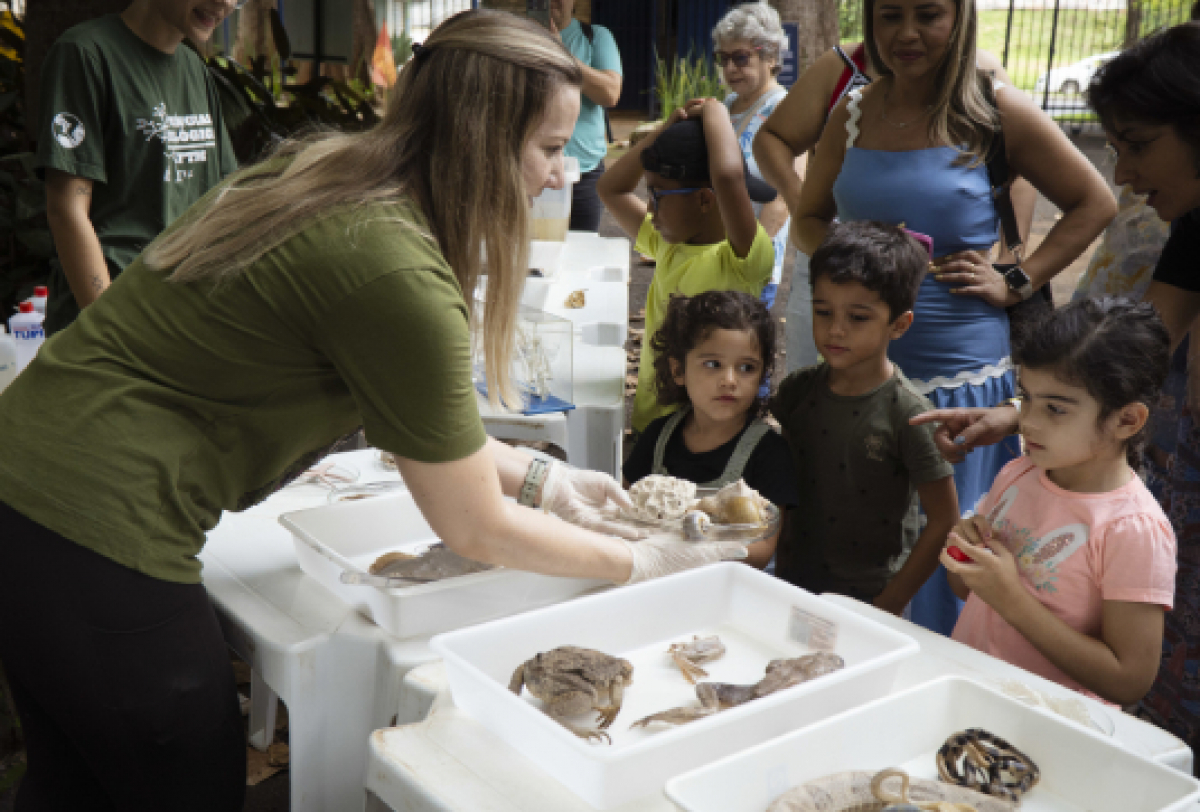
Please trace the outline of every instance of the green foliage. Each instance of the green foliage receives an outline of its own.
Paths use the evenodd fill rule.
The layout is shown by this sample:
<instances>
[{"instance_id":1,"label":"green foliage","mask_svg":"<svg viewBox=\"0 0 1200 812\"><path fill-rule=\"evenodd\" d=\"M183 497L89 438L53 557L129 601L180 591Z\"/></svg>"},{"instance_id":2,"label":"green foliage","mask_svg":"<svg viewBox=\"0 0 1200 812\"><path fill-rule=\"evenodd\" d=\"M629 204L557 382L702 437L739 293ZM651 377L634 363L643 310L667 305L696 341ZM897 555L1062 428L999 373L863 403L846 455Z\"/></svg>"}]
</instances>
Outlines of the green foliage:
<instances>
[{"instance_id":1,"label":"green foliage","mask_svg":"<svg viewBox=\"0 0 1200 812\"><path fill-rule=\"evenodd\" d=\"M694 56L690 54L670 62L656 56L656 76L654 89L660 120L666 120L674 110L684 106L691 99L711 97L723 100L728 91L721 79L720 71L704 56Z\"/></svg>"},{"instance_id":2,"label":"green foliage","mask_svg":"<svg viewBox=\"0 0 1200 812\"><path fill-rule=\"evenodd\" d=\"M393 52L394 62L398 68L408 61L412 54L412 39L407 31L402 31L400 34L391 38Z\"/></svg>"},{"instance_id":3,"label":"green foliage","mask_svg":"<svg viewBox=\"0 0 1200 812\"><path fill-rule=\"evenodd\" d=\"M19 301L30 296L35 285L44 284L49 274L49 262L53 249L45 211L45 188L34 172L34 157L25 130L26 124L23 100L25 39L23 19L15 15L9 2L0 0L0 318L6 318ZM0 716L4 712L0 701Z\"/></svg>"},{"instance_id":4,"label":"green foliage","mask_svg":"<svg viewBox=\"0 0 1200 812\"><path fill-rule=\"evenodd\" d=\"M327 77L316 77L302 84L291 81L297 74L296 68L285 63L290 56L290 45L282 21L276 11L272 10L271 32L279 56L269 59L264 55L250 56L248 68L224 56L214 56L205 60L217 85L223 116L240 165L246 165L255 162L276 143L302 131L321 128L332 128L346 131L363 130L378 122L379 118L373 107L375 91L373 86L354 79L347 82L333 80Z\"/></svg>"},{"instance_id":5,"label":"green foliage","mask_svg":"<svg viewBox=\"0 0 1200 812\"><path fill-rule=\"evenodd\" d=\"M838 0L840 42L852 42L857 43L862 41L863 35L862 13L863 3L859 0Z\"/></svg>"}]
</instances>

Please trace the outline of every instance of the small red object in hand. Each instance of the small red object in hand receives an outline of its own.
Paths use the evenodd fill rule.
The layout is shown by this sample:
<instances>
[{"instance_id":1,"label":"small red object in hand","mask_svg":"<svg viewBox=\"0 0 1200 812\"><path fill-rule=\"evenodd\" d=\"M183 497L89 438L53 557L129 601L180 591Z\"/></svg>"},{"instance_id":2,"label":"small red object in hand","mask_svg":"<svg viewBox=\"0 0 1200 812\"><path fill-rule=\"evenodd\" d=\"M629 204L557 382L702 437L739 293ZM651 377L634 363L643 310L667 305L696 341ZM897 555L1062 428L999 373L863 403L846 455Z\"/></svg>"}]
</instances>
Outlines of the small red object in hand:
<instances>
[{"instance_id":1,"label":"small red object in hand","mask_svg":"<svg viewBox=\"0 0 1200 812\"><path fill-rule=\"evenodd\" d=\"M954 545L951 545L946 549L949 556L959 562L968 563L972 562L972 559L958 547Z\"/></svg>"}]
</instances>

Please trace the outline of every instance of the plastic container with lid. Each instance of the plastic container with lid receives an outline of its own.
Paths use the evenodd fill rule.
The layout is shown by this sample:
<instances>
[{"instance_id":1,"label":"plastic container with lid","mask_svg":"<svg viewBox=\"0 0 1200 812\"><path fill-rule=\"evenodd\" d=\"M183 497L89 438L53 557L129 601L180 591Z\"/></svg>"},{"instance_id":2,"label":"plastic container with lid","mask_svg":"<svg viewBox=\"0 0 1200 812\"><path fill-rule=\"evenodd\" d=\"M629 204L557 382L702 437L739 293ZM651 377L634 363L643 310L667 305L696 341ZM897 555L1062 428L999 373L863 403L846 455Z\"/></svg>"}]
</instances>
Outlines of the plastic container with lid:
<instances>
[{"instance_id":1,"label":"plastic container with lid","mask_svg":"<svg viewBox=\"0 0 1200 812\"><path fill-rule=\"evenodd\" d=\"M578 159L573 157L564 157L564 183L562 189L546 189L534 200L531 215L531 239L535 240L561 242L565 241L570 222L573 187L581 178Z\"/></svg>"},{"instance_id":2,"label":"plastic container with lid","mask_svg":"<svg viewBox=\"0 0 1200 812\"><path fill-rule=\"evenodd\" d=\"M17 349L15 341L3 325L0 325L0 393L15 379L19 370L17 362Z\"/></svg>"},{"instance_id":3,"label":"plastic container with lid","mask_svg":"<svg viewBox=\"0 0 1200 812\"><path fill-rule=\"evenodd\" d=\"M32 302L26 301L20 304L18 313L9 319L9 327L15 340L17 365L18 371L23 370L33 359L45 338L43 323L44 316L36 311Z\"/></svg>"}]
</instances>

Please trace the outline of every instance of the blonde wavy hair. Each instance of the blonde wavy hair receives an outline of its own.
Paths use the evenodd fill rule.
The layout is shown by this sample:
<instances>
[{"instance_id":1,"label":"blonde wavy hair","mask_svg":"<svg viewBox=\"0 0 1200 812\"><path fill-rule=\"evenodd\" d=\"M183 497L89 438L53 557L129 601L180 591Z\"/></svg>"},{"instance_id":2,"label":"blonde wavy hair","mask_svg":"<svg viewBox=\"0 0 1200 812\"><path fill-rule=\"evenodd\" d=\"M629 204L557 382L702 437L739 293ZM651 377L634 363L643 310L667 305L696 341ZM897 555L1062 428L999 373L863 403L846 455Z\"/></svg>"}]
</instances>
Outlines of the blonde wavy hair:
<instances>
[{"instance_id":1,"label":"blonde wavy hair","mask_svg":"<svg viewBox=\"0 0 1200 812\"><path fill-rule=\"evenodd\" d=\"M522 149L542 120L553 94L564 86L582 87L582 72L566 48L545 29L528 20L504 12L475 10L454 15L437 28L401 71L382 122L365 133L320 133L282 143L269 163L234 174L204 211L192 214L148 248L144 261L153 268L171 271L172 282L223 281L235 277L276 246L336 207L412 201L425 216L430 233L460 283L473 324L477 318L474 296L486 260L488 279L481 323L485 367L491 402L519 403L509 370L520 296L527 270L529 201L521 170Z\"/></svg>"},{"instance_id":2,"label":"blonde wavy hair","mask_svg":"<svg viewBox=\"0 0 1200 812\"><path fill-rule=\"evenodd\" d=\"M956 19L947 50L937 70L935 85L937 92L931 111L928 133L933 144L947 144L963 151L958 162L975 166L986 160L1000 126L1000 118L990 93L990 77L976 68L977 17L974 0L954 0ZM882 76L891 78L892 72L882 60L875 40L874 27L874 8L880 0L864 0L864 40L870 62Z\"/></svg>"}]
</instances>

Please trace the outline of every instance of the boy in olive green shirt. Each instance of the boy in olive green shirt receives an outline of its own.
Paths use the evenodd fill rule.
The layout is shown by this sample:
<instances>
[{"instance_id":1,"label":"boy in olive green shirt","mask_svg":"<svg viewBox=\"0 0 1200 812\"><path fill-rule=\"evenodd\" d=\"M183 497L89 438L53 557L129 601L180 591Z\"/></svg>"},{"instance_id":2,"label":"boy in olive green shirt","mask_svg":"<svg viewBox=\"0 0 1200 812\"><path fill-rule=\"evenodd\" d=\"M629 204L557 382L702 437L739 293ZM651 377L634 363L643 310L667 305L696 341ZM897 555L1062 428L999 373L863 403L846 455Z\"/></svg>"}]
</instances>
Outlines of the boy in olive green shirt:
<instances>
[{"instance_id":1,"label":"boy in olive green shirt","mask_svg":"<svg viewBox=\"0 0 1200 812\"><path fill-rule=\"evenodd\" d=\"M37 165L46 182L48 218L56 249L52 260L45 326L48 336L68 326L163 229L238 166L222 118L216 88L201 58L181 41L186 36L204 43L231 6L227 3L207 4L202 8L188 8L169 0L136 0L120 15L107 15L81 24L65 32L49 50L42 70Z\"/></svg>"},{"instance_id":2,"label":"boy in olive green shirt","mask_svg":"<svg viewBox=\"0 0 1200 812\"><path fill-rule=\"evenodd\" d=\"M677 110L664 125L637 144L602 177L597 186L602 201L628 235L636 241L636 250L655 258L657 266L648 291L638 384L631 418L634 432L641 432L651 421L674 410L658 404L650 337L660 327L672 294L695 295L710 290L737 290L759 297L772 272L775 260L772 241L755 217L752 202L768 202L776 197L775 191L749 174L725 105L711 99L694 102L685 110ZM650 197L649 206L634 193L643 174Z\"/></svg>"},{"instance_id":3,"label":"boy in olive green shirt","mask_svg":"<svg viewBox=\"0 0 1200 812\"><path fill-rule=\"evenodd\" d=\"M826 239L811 259L814 340L825 361L787 376L769 406L791 448L799 486L799 506L791 511L776 554L776 576L816 593L837 591L899 614L935 569L943 542L959 517L952 469L937 449L929 427L911 427L909 419L932 408L887 356L888 344L905 333L913 320L912 308L930 257L927 250L901 228L875 223L833 223ZM919 531L917 495L928 519L924 531Z\"/></svg>"}]
</instances>

